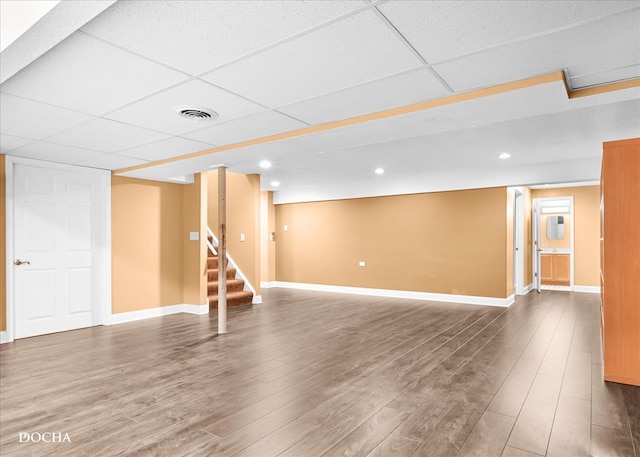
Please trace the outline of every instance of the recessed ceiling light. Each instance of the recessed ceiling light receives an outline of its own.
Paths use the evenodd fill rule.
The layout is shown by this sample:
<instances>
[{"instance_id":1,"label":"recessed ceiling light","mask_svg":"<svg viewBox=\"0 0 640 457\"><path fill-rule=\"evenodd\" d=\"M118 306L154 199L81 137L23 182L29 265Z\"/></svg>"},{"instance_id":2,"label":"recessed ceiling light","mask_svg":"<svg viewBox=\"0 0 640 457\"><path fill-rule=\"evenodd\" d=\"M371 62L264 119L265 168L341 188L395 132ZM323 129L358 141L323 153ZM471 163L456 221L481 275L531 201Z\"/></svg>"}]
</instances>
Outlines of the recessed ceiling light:
<instances>
[{"instance_id":1,"label":"recessed ceiling light","mask_svg":"<svg viewBox=\"0 0 640 457\"><path fill-rule=\"evenodd\" d=\"M270 161L266 160L264 160L259 163L260 168L267 169L271 168L272 165Z\"/></svg>"},{"instance_id":2,"label":"recessed ceiling light","mask_svg":"<svg viewBox=\"0 0 640 457\"><path fill-rule=\"evenodd\" d=\"M278 181L271 181L270 184L271 186L276 187L280 186L280 182Z\"/></svg>"},{"instance_id":3,"label":"recessed ceiling light","mask_svg":"<svg viewBox=\"0 0 640 457\"><path fill-rule=\"evenodd\" d=\"M377 174L380 175L384 173L385 172L383 168L377 168L373 171Z\"/></svg>"},{"instance_id":4,"label":"recessed ceiling light","mask_svg":"<svg viewBox=\"0 0 640 457\"><path fill-rule=\"evenodd\" d=\"M174 112L183 117L191 120L200 121L209 121L218 118L218 113L208 108L200 107L189 105L180 105L173 108Z\"/></svg>"},{"instance_id":5,"label":"recessed ceiling light","mask_svg":"<svg viewBox=\"0 0 640 457\"><path fill-rule=\"evenodd\" d=\"M507 159L511 157L511 154L506 152L505 152L498 154L498 158L503 160Z\"/></svg>"}]
</instances>

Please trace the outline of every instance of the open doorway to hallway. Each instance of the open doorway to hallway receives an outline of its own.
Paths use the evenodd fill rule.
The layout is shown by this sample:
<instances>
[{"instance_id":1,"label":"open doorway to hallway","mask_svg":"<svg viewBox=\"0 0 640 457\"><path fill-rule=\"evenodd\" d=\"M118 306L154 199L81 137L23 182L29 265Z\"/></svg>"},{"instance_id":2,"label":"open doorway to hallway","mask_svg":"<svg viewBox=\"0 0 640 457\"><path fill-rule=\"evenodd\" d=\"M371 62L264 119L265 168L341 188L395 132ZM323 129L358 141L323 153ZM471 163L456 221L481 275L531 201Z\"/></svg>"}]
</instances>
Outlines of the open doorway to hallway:
<instances>
[{"instance_id":1,"label":"open doorway to hallway","mask_svg":"<svg viewBox=\"0 0 640 457\"><path fill-rule=\"evenodd\" d=\"M539 198L533 199L534 241L534 276L537 290L552 290L571 291L574 283L574 220L573 213L574 203L572 195L563 197Z\"/></svg>"}]
</instances>

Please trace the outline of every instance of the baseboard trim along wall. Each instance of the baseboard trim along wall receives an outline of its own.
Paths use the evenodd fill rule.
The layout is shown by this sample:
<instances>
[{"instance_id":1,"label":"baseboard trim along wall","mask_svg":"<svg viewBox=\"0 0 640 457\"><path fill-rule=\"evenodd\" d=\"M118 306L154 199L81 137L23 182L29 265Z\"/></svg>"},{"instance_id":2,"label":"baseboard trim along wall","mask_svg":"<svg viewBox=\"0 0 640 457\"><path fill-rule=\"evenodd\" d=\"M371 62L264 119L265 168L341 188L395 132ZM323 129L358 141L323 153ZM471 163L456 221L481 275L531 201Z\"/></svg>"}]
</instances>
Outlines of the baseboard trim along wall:
<instances>
[{"instance_id":1,"label":"baseboard trim along wall","mask_svg":"<svg viewBox=\"0 0 640 457\"><path fill-rule=\"evenodd\" d=\"M575 292L593 293L600 294L601 290L600 286L590 286L574 285L572 289Z\"/></svg>"},{"instance_id":2,"label":"baseboard trim along wall","mask_svg":"<svg viewBox=\"0 0 640 457\"><path fill-rule=\"evenodd\" d=\"M4 344L9 342L8 336L6 331L0 331L0 344Z\"/></svg>"},{"instance_id":3,"label":"baseboard trim along wall","mask_svg":"<svg viewBox=\"0 0 640 457\"><path fill-rule=\"evenodd\" d=\"M261 295L254 295L252 302L252 304L259 304L263 303Z\"/></svg>"},{"instance_id":4,"label":"baseboard trim along wall","mask_svg":"<svg viewBox=\"0 0 640 457\"><path fill-rule=\"evenodd\" d=\"M432 301L448 302L488 306L508 307L515 302L515 295L504 298L473 296L422 292L381 289L326 285L290 282L273 281L271 282L262 282L261 287L266 289L275 287L315 291L328 292L363 295L393 298L403 298Z\"/></svg>"},{"instance_id":5,"label":"baseboard trim along wall","mask_svg":"<svg viewBox=\"0 0 640 457\"><path fill-rule=\"evenodd\" d=\"M531 284L527 285L523 290L523 291L522 295L526 295L528 293L532 290L534 290L534 286L532 282Z\"/></svg>"},{"instance_id":6,"label":"baseboard trim along wall","mask_svg":"<svg viewBox=\"0 0 640 457\"><path fill-rule=\"evenodd\" d=\"M151 318L181 313L193 314L198 315L208 314L209 310L207 305L178 304L174 305L171 305L134 311L112 314L111 319L111 324L118 324Z\"/></svg>"}]
</instances>

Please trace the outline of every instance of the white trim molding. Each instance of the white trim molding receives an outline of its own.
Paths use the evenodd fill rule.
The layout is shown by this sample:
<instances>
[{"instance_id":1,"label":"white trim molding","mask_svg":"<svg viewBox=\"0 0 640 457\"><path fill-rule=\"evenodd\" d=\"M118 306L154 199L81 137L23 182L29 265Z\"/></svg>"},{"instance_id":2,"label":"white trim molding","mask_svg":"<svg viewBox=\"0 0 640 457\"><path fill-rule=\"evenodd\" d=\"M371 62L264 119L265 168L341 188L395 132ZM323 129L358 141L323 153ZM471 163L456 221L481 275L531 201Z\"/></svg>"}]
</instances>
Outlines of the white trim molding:
<instances>
[{"instance_id":1,"label":"white trim molding","mask_svg":"<svg viewBox=\"0 0 640 457\"><path fill-rule=\"evenodd\" d=\"M271 288L275 287L326 292L330 292L361 295L395 298L403 298L421 300L446 302L487 306L508 307L515 302L515 295L503 298L448 294L382 289L340 286L278 281L272 282L265 282L260 285L265 288Z\"/></svg>"},{"instance_id":2,"label":"white trim molding","mask_svg":"<svg viewBox=\"0 0 640 457\"><path fill-rule=\"evenodd\" d=\"M524 287L523 292L521 295L525 295L531 291L532 290L534 290L534 285L535 284L531 283L530 284Z\"/></svg>"},{"instance_id":3,"label":"white trim molding","mask_svg":"<svg viewBox=\"0 0 640 457\"><path fill-rule=\"evenodd\" d=\"M261 304L263 303L261 295L255 295L255 293L252 300L252 304Z\"/></svg>"},{"instance_id":4,"label":"white trim molding","mask_svg":"<svg viewBox=\"0 0 640 457\"><path fill-rule=\"evenodd\" d=\"M576 292L591 293L600 294L601 290L600 286L590 286L574 285L572 289L572 291Z\"/></svg>"},{"instance_id":5,"label":"white trim molding","mask_svg":"<svg viewBox=\"0 0 640 457\"><path fill-rule=\"evenodd\" d=\"M3 344L11 342L11 340L9 340L8 335L6 331L0 331L0 344Z\"/></svg>"},{"instance_id":6,"label":"white trim molding","mask_svg":"<svg viewBox=\"0 0 640 457\"><path fill-rule=\"evenodd\" d=\"M278 287L278 282L276 281L262 281L260 285L261 285L261 288L267 289L271 288Z\"/></svg>"},{"instance_id":7,"label":"white trim molding","mask_svg":"<svg viewBox=\"0 0 640 457\"><path fill-rule=\"evenodd\" d=\"M175 314L184 313L198 315L208 314L209 310L207 305L178 304L174 305L170 305L133 311L114 314L111 315L111 324L118 324L135 321Z\"/></svg>"}]
</instances>

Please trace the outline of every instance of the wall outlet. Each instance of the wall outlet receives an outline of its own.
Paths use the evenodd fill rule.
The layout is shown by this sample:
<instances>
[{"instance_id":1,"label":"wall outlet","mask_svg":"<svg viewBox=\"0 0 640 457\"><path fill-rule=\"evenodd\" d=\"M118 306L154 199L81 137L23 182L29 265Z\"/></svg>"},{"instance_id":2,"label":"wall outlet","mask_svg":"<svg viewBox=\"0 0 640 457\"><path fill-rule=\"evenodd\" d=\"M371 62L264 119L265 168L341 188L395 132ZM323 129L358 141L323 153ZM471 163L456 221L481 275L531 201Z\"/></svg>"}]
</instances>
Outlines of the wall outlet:
<instances>
[{"instance_id":1,"label":"wall outlet","mask_svg":"<svg viewBox=\"0 0 640 457\"><path fill-rule=\"evenodd\" d=\"M286 231L288 231L288 226L286 225L285 224L283 230Z\"/></svg>"},{"instance_id":2,"label":"wall outlet","mask_svg":"<svg viewBox=\"0 0 640 457\"><path fill-rule=\"evenodd\" d=\"M365 267L365 261L359 261L359 266L361 267Z\"/></svg>"}]
</instances>

